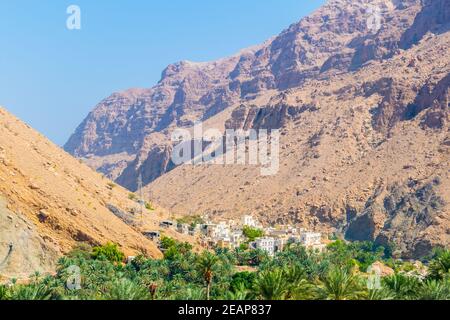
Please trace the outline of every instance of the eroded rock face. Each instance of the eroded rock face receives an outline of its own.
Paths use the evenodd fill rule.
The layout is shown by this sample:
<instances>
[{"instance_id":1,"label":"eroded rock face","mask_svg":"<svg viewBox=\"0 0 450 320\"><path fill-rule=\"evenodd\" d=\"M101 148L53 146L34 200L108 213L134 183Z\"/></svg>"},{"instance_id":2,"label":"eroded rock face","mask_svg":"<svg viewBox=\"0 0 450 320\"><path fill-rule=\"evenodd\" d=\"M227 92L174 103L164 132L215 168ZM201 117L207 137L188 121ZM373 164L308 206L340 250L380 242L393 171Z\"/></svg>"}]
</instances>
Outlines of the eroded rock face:
<instances>
[{"instance_id":1,"label":"eroded rock face","mask_svg":"<svg viewBox=\"0 0 450 320\"><path fill-rule=\"evenodd\" d=\"M424 0L422 8L418 15L417 15L413 24L401 37L400 48L407 49L413 45L418 43L428 32L439 33L443 33L449 31L450 25L450 7L447 0Z\"/></svg>"},{"instance_id":2,"label":"eroded rock face","mask_svg":"<svg viewBox=\"0 0 450 320\"><path fill-rule=\"evenodd\" d=\"M40 134L0 107L0 282L9 282L13 278L26 281L34 272L46 273L54 272L59 259L81 243L97 246L110 242L117 243L126 255L144 254L156 258L161 257L161 253L157 246L141 234L141 230L149 228L156 230L163 212L153 213L146 220L150 225L137 228L123 222L110 210L110 205L123 211L130 211L139 206L136 201L129 198L129 192L106 179L74 158L46 139Z\"/></svg>"},{"instance_id":3,"label":"eroded rock face","mask_svg":"<svg viewBox=\"0 0 450 320\"><path fill-rule=\"evenodd\" d=\"M44 236L38 233L33 223L24 217L13 213L7 209L4 199L0 197L0 274L5 277L23 279L28 277L35 272L45 273L53 270L56 261L61 254L59 248L49 241L46 240Z\"/></svg>"},{"instance_id":4,"label":"eroded rock face","mask_svg":"<svg viewBox=\"0 0 450 320\"><path fill-rule=\"evenodd\" d=\"M279 129L285 126L288 122L297 118L302 113L308 111L315 111L315 105L292 106L284 103L277 103L279 104L259 107L254 105L248 106L242 105L234 110L230 118L225 124L226 129L242 130L257 129Z\"/></svg>"},{"instance_id":5,"label":"eroded rock face","mask_svg":"<svg viewBox=\"0 0 450 320\"><path fill-rule=\"evenodd\" d=\"M171 159L171 152L172 150L170 146L155 146L146 154L137 157L135 161L130 164L122 173L117 180L119 184L127 186L130 190L137 190L138 187L137 182L140 173L143 181L152 181L158 178L162 174L160 173L168 172L175 167Z\"/></svg>"},{"instance_id":6,"label":"eroded rock face","mask_svg":"<svg viewBox=\"0 0 450 320\"><path fill-rule=\"evenodd\" d=\"M133 177L150 170L153 174L147 174L144 183L149 183L167 171L165 165L151 163L152 168L141 166L145 161L142 157L136 162L137 155L147 154L154 158L154 150L167 143L170 132L177 127L190 127L197 121L204 121L232 106L247 101L268 90L283 90L300 86L309 79L317 77L320 73L359 68L369 60L382 59L393 54L402 33L412 25L414 16L420 9L419 1L402 1L393 3L384 0L368 1L331 1L312 15L291 26L277 37L260 46L245 50L232 57L209 63L194 63L185 61L168 66L163 72L161 81L151 89L136 89L114 94L97 105L65 145L65 150L78 157L87 159L89 164L130 189L134 187ZM379 10L381 30L373 30L367 22L374 13L374 9ZM271 115L265 115L268 127L275 111L272 107ZM276 126L282 124L280 119L273 122ZM168 162L164 156L157 161Z\"/></svg>"},{"instance_id":7,"label":"eroded rock face","mask_svg":"<svg viewBox=\"0 0 450 320\"><path fill-rule=\"evenodd\" d=\"M159 83L154 88L117 93L100 103L80 126L64 148L131 190L137 188L137 178L141 175L149 193L166 208L181 214L207 214L227 218L252 212L268 223L291 223L326 232L345 232L349 239L405 244L398 251L418 257L434 244L449 245L448 235L450 191L448 173L449 63L448 1L392 0L333 0L311 15L292 25L278 36L259 46L245 50L232 57L208 63L179 62L166 68ZM199 166L194 168L174 166L170 159L173 146L170 140L171 133L177 128L191 129L198 120L221 129L282 129L280 173L272 177L260 178L258 168ZM445 205L441 210L432 212L426 201L414 200L419 186L399 191L402 196L394 201L397 207L401 201L418 202L417 213L411 206L387 209L383 201L396 185L404 187L409 178L426 181L437 175L442 179L442 186L435 186L435 195L444 199ZM384 181L383 188L379 189L379 179Z\"/></svg>"},{"instance_id":8,"label":"eroded rock face","mask_svg":"<svg viewBox=\"0 0 450 320\"><path fill-rule=\"evenodd\" d=\"M436 191L436 187L442 183L438 177L431 181L422 184L418 181L410 180L407 185L393 185L370 198L361 214L356 215L348 221L345 233L347 239L355 241L374 241L379 244L392 247L405 258L415 258L422 257L429 253L434 244L426 235L436 223L439 215L444 212L446 204L443 198Z\"/></svg>"},{"instance_id":9,"label":"eroded rock face","mask_svg":"<svg viewBox=\"0 0 450 320\"><path fill-rule=\"evenodd\" d=\"M425 110L431 109L422 118L424 127L433 128L443 128L448 118L449 110L450 84L450 74L446 74L441 80L437 74L430 79L419 89L413 87L406 81L399 81L393 78L384 78L372 83L365 83L363 86L363 92L368 97L377 94L382 97L382 101L372 110L373 116L373 125L376 130L388 130L400 121L409 121L414 119Z\"/></svg>"}]
</instances>

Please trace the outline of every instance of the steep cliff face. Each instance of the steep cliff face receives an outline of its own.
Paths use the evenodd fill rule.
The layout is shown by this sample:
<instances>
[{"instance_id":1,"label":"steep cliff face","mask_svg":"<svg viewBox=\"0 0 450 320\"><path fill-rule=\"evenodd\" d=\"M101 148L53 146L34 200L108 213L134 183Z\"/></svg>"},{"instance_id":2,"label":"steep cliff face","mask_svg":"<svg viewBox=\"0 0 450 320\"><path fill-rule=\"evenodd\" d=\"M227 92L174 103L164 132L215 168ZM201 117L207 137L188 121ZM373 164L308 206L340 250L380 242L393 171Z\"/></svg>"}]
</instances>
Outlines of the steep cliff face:
<instances>
[{"instance_id":1,"label":"steep cliff face","mask_svg":"<svg viewBox=\"0 0 450 320\"><path fill-rule=\"evenodd\" d=\"M400 42L400 48L407 49L416 44L429 32L437 33L438 34L448 32L450 29L450 7L448 1L444 0L424 0L422 8L418 15L416 17L413 24L402 36Z\"/></svg>"},{"instance_id":2,"label":"steep cliff face","mask_svg":"<svg viewBox=\"0 0 450 320\"><path fill-rule=\"evenodd\" d=\"M136 188L137 177L141 174L152 196L166 206L181 214L208 213L221 216L232 216L251 212L272 223L292 222L313 228L346 233L376 239L384 233L391 241L394 237L390 230L402 229L398 224L388 224L385 231L380 225L381 221L386 221L386 214L379 211L374 217L361 214L381 178L385 183L385 188L405 184L409 178L425 180L440 175L443 187L438 188L443 201L444 220L437 232L447 235L429 241L448 245L448 175L444 168L448 160L448 149L443 142L448 134L449 106L449 6L446 0L427 1L413 0L332 0L311 15L292 25L278 36L257 47L245 50L232 57L209 63L181 62L170 66L163 72L162 79L154 88L115 94L98 105L77 130L65 147L67 151L85 160L92 166L132 190ZM221 129L281 129L281 171L273 177L261 177L258 169L243 166L220 168L215 166L177 167L170 160L173 145L169 135L177 128L191 129L196 121ZM412 239L404 249L410 252L416 250ZM356 220L348 219L347 208L351 208ZM358 225L365 225L369 231L359 230ZM430 230L431 226L423 226L423 230Z\"/></svg>"},{"instance_id":3,"label":"steep cliff face","mask_svg":"<svg viewBox=\"0 0 450 320\"><path fill-rule=\"evenodd\" d=\"M410 82L402 79L400 81L393 78L383 78L371 83L365 83L363 90L366 98L378 93L384 99L372 110L373 114L373 126L378 130L389 130L400 121L411 120L418 116L425 110L428 111L421 117L423 125L432 128L438 128L442 129L447 121L449 115L448 104L449 100L450 74L435 73L431 75L421 87L415 86L410 86ZM416 65L416 59L422 59L420 56L411 58L408 64L408 68L414 68Z\"/></svg>"},{"instance_id":4,"label":"steep cliff face","mask_svg":"<svg viewBox=\"0 0 450 320\"><path fill-rule=\"evenodd\" d=\"M281 129L290 121L297 119L303 112L314 110L314 106L307 105L301 106L293 106L286 104L281 101L274 105L262 106L251 105L249 106L242 105L233 111L229 120L224 124L227 129L241 130L258 129Z\"/></svg>"},{"instance_id":5,"label":"steep cliff face","mask_svg":"<svg viewBox=\"0 0 450 320\"><path fill-rule=\"evenodd\" d=\"M54 272L58 259L71 250L78 244L102 245L108 242L117 243L127 256L142 254L158 259L162 254L155 243L143 236L142 232L150 230L160 230L159 223L169 217L164 210L157 208L153 211L144 211L142 219L135 214L141 206L129 197L130 192L108 180L65 152L5 110L0 107L0 282L11 278L26 279L36 272L44 273ZM180 240L194 242L192 237L170 234Z\"/></svg>"},{"instance_id":6,"label":"steep cliff face","mask_svg":"<svg viewBox=\"0 0 450 320\"><path fill-rule=\"evenodd\" d=\"M148 183L174 167L170 165L156 164L154 168L147 168L156 161L168 163L170 158L158 155L156 160L152 160L161 148L167 148L169 134L175 127L190 127L197 121L205 121L226 109L254 99L265 92L277 91L298 87L310 79L336 72L359 68L370 60L382 59L393 54L403 33L413 25L414 18L421 8L418 0L392 2L385 0L362 1L334 0L310 16L293 25L276 37L259 46L245 50L232 57L209 63L196 63L185 61L168 66L163 72L161 81L152 89L134 90L114 94L100 103L77 129L65 146L65 150L78 157L85 158L90 165L132 190L135 184L132 178L150 170L153 174L145 174L144 182Z\"/></svg>"},{"instance_id":7,"label":"steep cliff face","mask_svg":"<svg viewBox=\"0 0 450 320\"><path fill-rule=\"evenodd\" d=\"M450 184L448 168L450 164L449 121L449 64L440 61L449 61L449 33L428 37L412 48L393 57L364 67L354 72L331 74L325 79L318 79L280 93L273 93L256 103L251 101L241 104L224 116L226 128L241 129L281 129L280 170L275 176L263 177L257 166L182 166L161 177L148 186L148 192L155 199L175 212L186 214L204 213L223 218L233 217L255 212L263 222L274 224L294 223L310 229L341 234L350 240L370 240L394 246L397 255L407 258L424 256L436 245L449 246L450 209Z\"/></svg>"},{"instance_id":8,"label":"steep cliff face","mask_svg":"<svg viewBox=\"0 0 450 320\"><path fill-rule=\"evenodd\" d=\"M437 231L445 219L445 202L438 190L442 182L438 176L433 179L424 181L419 181L412 179L406 181L404 185L395 184L386 188L378 188L374 195L370 197L361 213L349 218L345 230L346 238L350 240L367 241L373 241L385 246L391 246L397 254L407 258L426 256L432 249L435 243L446 243L445 235Z\"/></svg>"}]
</instances>

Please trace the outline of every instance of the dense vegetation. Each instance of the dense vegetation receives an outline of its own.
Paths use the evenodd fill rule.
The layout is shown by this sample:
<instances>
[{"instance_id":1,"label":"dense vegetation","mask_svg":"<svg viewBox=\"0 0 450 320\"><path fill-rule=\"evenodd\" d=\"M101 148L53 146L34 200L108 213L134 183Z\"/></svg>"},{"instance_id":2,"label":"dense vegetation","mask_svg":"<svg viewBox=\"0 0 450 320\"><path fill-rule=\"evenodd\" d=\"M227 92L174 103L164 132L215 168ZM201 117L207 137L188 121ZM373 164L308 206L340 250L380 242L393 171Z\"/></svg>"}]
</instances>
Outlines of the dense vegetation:
<instances>
[{"instance_id":1,"label":"dense vegetation","mask_svg":"<svg viewBox=\"0 0 450 320\"><path fill-rule=\"evenodd\" d=\"M243 231L244 236L251 242L255 241L258 238L260 238L264 236L264 231L259 229L250 227L248 226L244 226L242 231Z\"/></svg>"},{"instance_id":2,"label":"dense vegetation","mask_svg":"<svg viewBox=\"0 0 450 320\"><path fill-rule=\"evenodd\" d=\"M200 216L199 215L196 215L192 216L188 216L178 219L177 222L179 224L183 224L188 225L192 228L205 223L204 219Z\"/></svg>"},{"instance_id":3,"label":"dense vegetation","mask_svg":"<svg viewBox=\"0 0 450 320\"><path fill-rule=\"evenodd\" d=\"M59 261L57 275L41 277L38 273L26 284L11 283L0 287L0 300L7 299L33 300L56 299L148 300L155 299L197 300L214 299L246 300L250 299L271 300L327 299L336 300L364 299L373 300L398 299L408 299L441 300L450 298L450 250L439 250L423 264L426 266L393 260L389 255L389 251L370 243L345 243L337 240L323 253L309 251L299 246L292 246L272 258L260 251L240 249L234 250L219 250L213 252L194 253L190 244L179 243L169 238L164 238L162 243L165 254L164 259L158 260L147 259L141 256L126 264L122 262L124 257L116 245L108 244L102 247L92 248L84 246L78 248ZM374 262L381 262L392 269L393 274L382 278L371 278L369 273ZM373 279L378 280L378 285L368 285ZM79 286L70 286L78 281Z\"/></svg>"}]
</instances>

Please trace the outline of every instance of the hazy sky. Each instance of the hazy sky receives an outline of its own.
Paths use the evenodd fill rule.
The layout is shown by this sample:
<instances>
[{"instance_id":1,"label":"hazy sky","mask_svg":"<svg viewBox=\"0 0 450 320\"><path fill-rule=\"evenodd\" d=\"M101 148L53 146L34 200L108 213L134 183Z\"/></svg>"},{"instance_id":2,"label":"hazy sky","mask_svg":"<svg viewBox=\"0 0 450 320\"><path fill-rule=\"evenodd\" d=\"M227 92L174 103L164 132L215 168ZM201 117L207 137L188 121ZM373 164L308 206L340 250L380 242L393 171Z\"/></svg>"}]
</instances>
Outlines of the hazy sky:
<instances>
[{"instance_id":1,"label":"hazy sky","mask_svg":"<svg viewBox=\"0 0 450 320\"><path fill-rule=\"evenodd\" d=\"M230 55L246 47L261 43L289 26L324 3L323 0L129 0L0 0L0 104L44 134L56 143L62 145L92 108L101 100L114 92L133 87L151 87L159 80L161 72L168 64L181 60L207 61ZM67 7L73 4L81 7L81 30L71 30L66 29Z\"/></svg>"}]
</instances>

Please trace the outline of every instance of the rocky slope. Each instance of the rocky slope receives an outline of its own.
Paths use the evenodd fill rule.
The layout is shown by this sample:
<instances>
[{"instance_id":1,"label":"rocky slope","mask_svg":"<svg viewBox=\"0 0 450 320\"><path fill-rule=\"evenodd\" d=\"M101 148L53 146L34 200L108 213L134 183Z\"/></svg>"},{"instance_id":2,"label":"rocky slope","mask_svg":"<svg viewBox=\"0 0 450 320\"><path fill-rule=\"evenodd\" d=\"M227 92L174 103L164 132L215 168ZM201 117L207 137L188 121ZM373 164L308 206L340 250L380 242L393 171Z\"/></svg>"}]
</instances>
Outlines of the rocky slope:
<instances>
[{"instance_id":1,"label":"rocky slope","mask_svg":"<svg viewBox=\"0 0 450 320\"><path fill-rule=\"evenodd\" d=\"M143 254L153 257L160 257L161 253L154 244L140 234L144 230L158 230L159 221L168 215L160 209L145 212L141 225L140 215L137 219L132 212L140 212L138 204L129 199L129 191L117 186L56 146L0 107L0 278L5 277L25 278L36 272L52 272L59 257L81 242L97 245L109 242L118 243L127 255Z\"/></svg>"},{"instance_id":2,"label":"rocky slope","mask_svg":"<svg viewBox=\"0 0 450 320\"><path fill-rule=\"evenodd\" d=\"M145 183L152 183L147 190L162 204L180 214L209 213L221 216L233 216L249 212L256 213L269 222L292 222L312 228L343 233L350 239L365 239L396 243L399 251L407 255L423 255L432 244L449 244L448 120L450 23L449 1L390 0L354 1L334 0L264 44L244 51L232 57L209 63L182 62L169 66L163 73L161 81L154 88L117 93L100 103L80 126L65 146L67 151L85 160L92 166L128 188L135 189L137 177L141 172ZM281 170L276 176L262 178L257 168L246 166L226 166L177 167L169 160L173 146L168 137L175 128L191 128L196 121L203 121L206 126L218 128L281 128ZM384 206L393 193L395 208Z\"/></svg>"},{"instance_id":3,"label":"rocky slope","mask_svg":"<svg viewBox=\"0 0 450 320\"><path fill-rule=\"evenodd\" d=\"M168 142L169 133L176 127L190 127L197 121L204 121L243 101L250 102L259 94L300 86L309 79L315 78L328 71L342 71L358 68L368 61L389 56L400 46L400 38L414 22L414 18L421 9L418 1L405 1L396 5L388 0L370 1L332 1L312 15L293 25L273 39L262 45L241 52L233 57L207 63L180 62L166 68L158 85L150 89L136 89L114 94L100 103L81 124L65 146L66 151L78 157L86 159L90 165L127 188L136 189L137 172L143 174L144 183L148 183L173 168L169 157L171 146ZM389 21L389 27L382 26L380 30L372 30L385 21Z\"/></svg>"}]
</instances>

